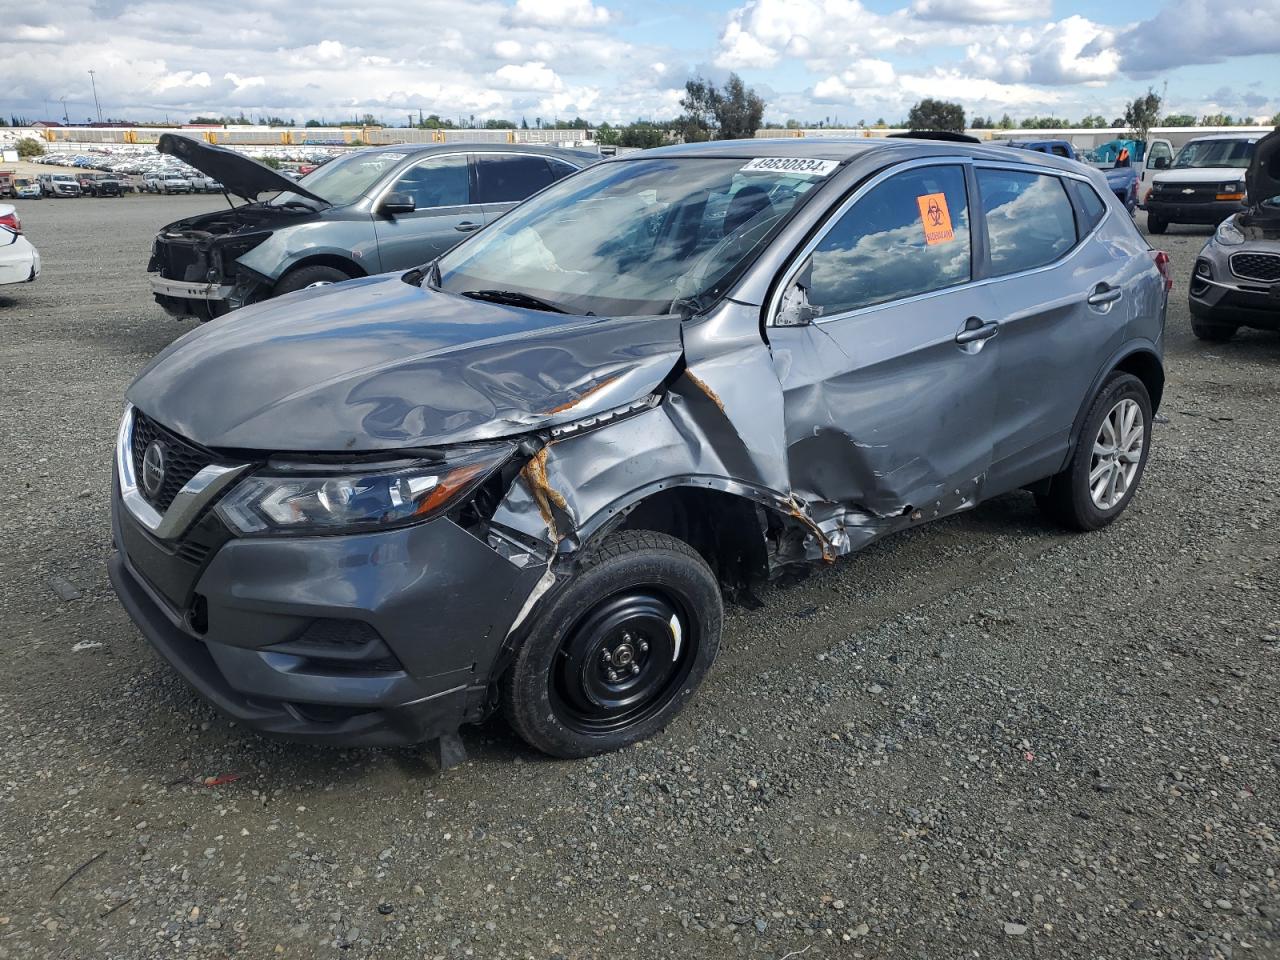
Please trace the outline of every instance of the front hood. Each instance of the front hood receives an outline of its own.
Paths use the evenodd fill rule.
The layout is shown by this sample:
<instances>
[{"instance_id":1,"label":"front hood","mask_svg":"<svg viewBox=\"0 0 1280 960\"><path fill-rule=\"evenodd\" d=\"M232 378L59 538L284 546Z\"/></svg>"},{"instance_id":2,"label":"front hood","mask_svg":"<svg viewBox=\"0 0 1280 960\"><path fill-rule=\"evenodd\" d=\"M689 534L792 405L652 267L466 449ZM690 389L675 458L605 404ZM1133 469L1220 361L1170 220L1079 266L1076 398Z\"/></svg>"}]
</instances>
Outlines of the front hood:
<instances>
[{"instance_id":1,"label":"front hood","mask_svg":"<svg viewBox=\"0 0 1280 960\"><path fill-rule=\"evenodd\" d=\"M1280 196L1280 126L1274 131L1261 139L1256 143L1250 166L1246 172L1246 183L1247 195L1251 203L1256 206L1266 200Z\"/></svg>"},{"instance_id":2,"label":"front hood","mask_svg":"<svg viewBox=\"0 0 1280 960\"><path fill-rule=\"evenodd\" d=\"M1202 183L1224 183L1240 179L1245 172L1238 168L1232 167L1204 167L1178 170L1167 170L1157 173L1153 178L1153 183L1179 184Z\"/></svg>"},{"instance_id":3,"label":"front hood","mask_svg":"<svg viewBox=\"0 0 1280 960\"><path fill-rule=\"evenodd\" d=\"M264 164L232 150L204 143L189 137L172 134L162 134L157 144L158 151L175 157L220 182L227 191L248 201L254 200L261 194L287 191L314 200L328 207L330 203Z\"/></svg>"},{"instance_id":4,"label":"front hood","mask_svg":"<svg viewBox=\"0 0 1280 960\"><path fill-rule=\"evenodd\" d=\"M632 402L654 391L681 359L681 321L675 316L612 319L583 318L479 302L403 283L398 276L382 275L297 293L242 309L192 331L161 352L141 373L127 392L130 402L177 433L207 447L276 452L338 453L443 445L509 436L579 419Z\"/></svg>"}]
</instances>

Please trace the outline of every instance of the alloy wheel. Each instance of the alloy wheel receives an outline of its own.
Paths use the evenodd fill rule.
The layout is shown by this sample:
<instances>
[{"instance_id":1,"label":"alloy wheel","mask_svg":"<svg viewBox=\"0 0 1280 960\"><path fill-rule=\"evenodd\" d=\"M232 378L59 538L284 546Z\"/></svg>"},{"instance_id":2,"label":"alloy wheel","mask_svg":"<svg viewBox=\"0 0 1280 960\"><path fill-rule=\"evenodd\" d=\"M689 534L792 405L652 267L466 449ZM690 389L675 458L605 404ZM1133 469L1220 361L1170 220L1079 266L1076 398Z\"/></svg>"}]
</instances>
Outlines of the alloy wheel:
<instances>
[{"instance_id":1,"label":"alloy wheel","mask_svg":"<svg viewBox=\"0 0 1280 960\"><path fill-rule=\"evenodd\" d=\"M1127 398L1119 401L1102 421L1099 431L1094 441L1088 481L1093 502L1101 510L1110 510L1117 506L1131 489L1141 463L1145 440L1145 422L1141 407L1135 400Z\"/></svg>"}]
</instances>

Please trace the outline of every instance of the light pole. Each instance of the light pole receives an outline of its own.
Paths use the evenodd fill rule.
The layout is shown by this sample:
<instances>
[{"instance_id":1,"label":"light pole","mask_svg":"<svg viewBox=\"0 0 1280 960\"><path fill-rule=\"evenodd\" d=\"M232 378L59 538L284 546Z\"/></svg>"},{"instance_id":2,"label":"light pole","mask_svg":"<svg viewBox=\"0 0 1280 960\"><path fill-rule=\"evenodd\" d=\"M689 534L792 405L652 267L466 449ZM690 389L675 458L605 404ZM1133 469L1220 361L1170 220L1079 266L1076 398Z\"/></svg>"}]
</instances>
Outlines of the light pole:
<instances>
[{"instance_id":1,"label":"light pole","mask_svg":"<svg viewBox=\"0 0 1280 960\"><path fill-rule=\"evenodd\" d=\"M69 117L67 114L66 104L66 100L65 95L59 98L63 108L63 119L65 124L69 125Z\"/></svg>"},{"instance_id":2,"label":"light pole","mask_svg":"<svg viewBox=\"0 0 1280 960\"><path fill-rule=\"evenodd\" d=\"M103 123L102 113L98 98L96 91L96 87L95 70L91 69L88 72L91 78L91 84L93 91L95 106L99 123Z\"/></svg>"}]
</instances>

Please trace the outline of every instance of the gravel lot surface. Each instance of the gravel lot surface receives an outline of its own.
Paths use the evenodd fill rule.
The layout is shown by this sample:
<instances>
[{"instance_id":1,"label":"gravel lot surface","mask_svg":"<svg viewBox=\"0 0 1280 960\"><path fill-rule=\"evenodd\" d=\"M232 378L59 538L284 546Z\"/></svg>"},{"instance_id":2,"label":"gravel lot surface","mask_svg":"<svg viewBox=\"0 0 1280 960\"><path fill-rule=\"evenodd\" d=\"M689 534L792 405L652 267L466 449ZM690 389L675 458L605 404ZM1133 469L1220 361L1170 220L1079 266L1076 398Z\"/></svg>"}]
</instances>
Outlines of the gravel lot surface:
<instances>
[{"instance_id":1,"label":"gravel lot surface","mask_svg":"<svg viewBox=\"0 0 1280 960\"><path fill-rule=\"evenodd\" d=\"M221 202L213 197L19 202L27 233L45 258L39 282L0 292L7 514L0 530L0 638L5 654L0 689L0 958L269 957L683 958L884 957L1280 957L1280 638L1280 336L1246 331L1228 345L1200 345L1190 334L1184 286L1206 230L1181 227L1154 241L1172 254L1178 280L1168 319L1168 388L1143 489L1125 517L1101 534L1065 535L1040 518L1029 495L1009 495L962 516L899 536L797 582L760 591L763 608L730 607L720 660L697 699L660 739L592 762L552 762L524 748L499 720L465 733L472 761L441 776L416 751L325 751L269 742L223 721L150 651L114 598L107 579L109 458L125 385L150 356L186 330L151 304L144 267L155 228Z\"/></svg>"}]
</instances>

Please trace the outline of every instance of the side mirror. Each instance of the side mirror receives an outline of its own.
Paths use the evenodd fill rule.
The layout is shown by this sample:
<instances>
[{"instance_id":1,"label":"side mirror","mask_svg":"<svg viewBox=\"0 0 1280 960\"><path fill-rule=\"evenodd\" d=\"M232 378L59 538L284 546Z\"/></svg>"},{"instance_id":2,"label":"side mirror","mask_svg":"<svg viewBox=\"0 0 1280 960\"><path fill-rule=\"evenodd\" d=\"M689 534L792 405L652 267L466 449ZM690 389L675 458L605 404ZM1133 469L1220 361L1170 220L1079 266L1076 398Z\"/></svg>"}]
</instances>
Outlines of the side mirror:
<instances>
[{"instance_id":1,"label":"side mirror","mask_svg":"<svg viewBox=\"0 0 1280 960\"><path fill-rule=\"evenodd\" d=\"M1154 159L1152 163L1153 169L1161 170L1170 168L1170 157L1161 156Z\"/></svg>"},{"instance_id":2,"label":"side mirror","mask_svg":"<svg viewBox=\"0 0 1280 960\"><path fill-rule=\"evenodd\" d=\"M416 211L416 203L412 195L404 192L391 192L385 196L379 208L381 213L391 216L410 213Z\"/></svg>"},{"instance_id":3,"label":"side mirror","mask_svg":"<svg viewBox=\"0 0 1280 960\"><path fill-rule=\"evenodd\" d=\"M812 261L809 259L793 279L782 297L779 309L774 319L774 326L800 326L809 325L823 313L822 307L811 305L808 299L808 291L811 287Z\"/></svg>"}]
</instances>

